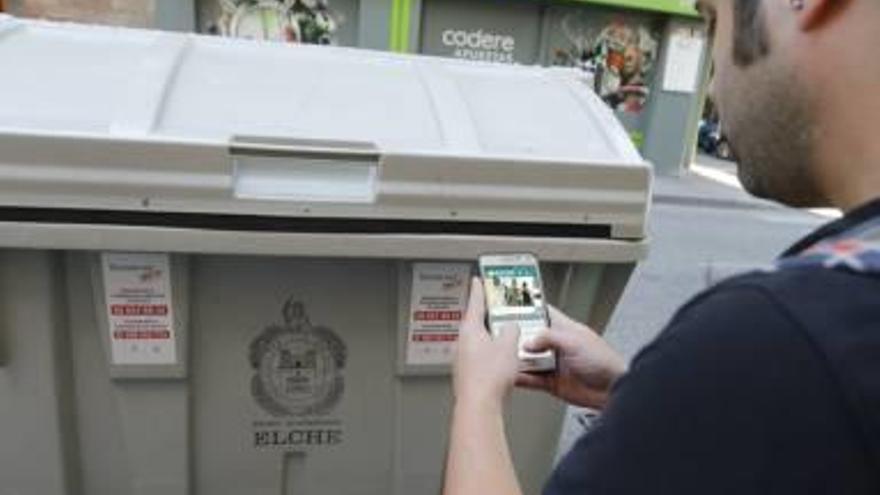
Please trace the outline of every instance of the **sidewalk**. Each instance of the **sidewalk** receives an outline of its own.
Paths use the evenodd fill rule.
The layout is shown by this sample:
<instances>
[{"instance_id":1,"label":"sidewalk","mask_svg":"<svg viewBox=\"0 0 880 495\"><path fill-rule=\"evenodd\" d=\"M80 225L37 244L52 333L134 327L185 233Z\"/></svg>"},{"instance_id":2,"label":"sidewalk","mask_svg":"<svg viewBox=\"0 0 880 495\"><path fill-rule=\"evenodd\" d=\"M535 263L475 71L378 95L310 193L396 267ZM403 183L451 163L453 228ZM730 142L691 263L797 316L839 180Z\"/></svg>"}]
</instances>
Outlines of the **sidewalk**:
<instances>
[{"instance_id":1,"label":"sidewalk","mask_svg":"<svg viewBox=\"0 0 880 495\"><path fill-rule=\"evenodd\" d=\"M686 206L767 210L783 210L790 209L777 203L756 198L745 192L739 182L735 163L721 160L705 155L698 155L689 170L685 171L679 176L655 176L653 200L657 203ZM843 214L838 210L827 208L800 209L804 213L828 219L840 218Z\"/></svg>"},{"instance_id":2,"label":"sidewalk","mask_svg":"<svg viewBox=\"0 0 880 495\"><path fill-rule=\"evenodd\" d=\"M696 162L690 170L685 171L679 176L655 176L654 191L653 197L656 203L673 204L687 206L702 206L728 208L766 209L777 209L782 207L778 204L756 198L748 194L739 186L736 177L736 165L730 162L726 162L702 155L697 157Z\"/></svg>"}]
</instances>

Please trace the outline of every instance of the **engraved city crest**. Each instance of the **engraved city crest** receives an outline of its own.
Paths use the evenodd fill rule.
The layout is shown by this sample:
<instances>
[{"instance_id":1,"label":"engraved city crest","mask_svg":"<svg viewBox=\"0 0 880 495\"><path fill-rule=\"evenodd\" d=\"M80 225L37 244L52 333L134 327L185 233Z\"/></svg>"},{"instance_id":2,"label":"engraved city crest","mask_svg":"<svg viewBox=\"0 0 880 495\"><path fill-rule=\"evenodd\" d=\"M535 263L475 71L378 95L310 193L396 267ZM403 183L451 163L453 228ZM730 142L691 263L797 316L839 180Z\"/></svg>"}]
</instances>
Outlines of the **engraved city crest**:
<instances>
[{"instance_id":1,"label":"engraved city crest","mask_svg":"<svg viewBox=\"0 0 880 495\"><path fill-rule=\"evenodd\" d=\"M250 363L255 372L251 384L251 393L256 401L265 411L274 416L298 416L326 414L337 404L344 390L344 379L342 373L346 359L346 345L330 328L312 325L302 303L288 300L283 309L284 325L271 324L250 344L249 353Z\"/></svg>"}]
</instances>

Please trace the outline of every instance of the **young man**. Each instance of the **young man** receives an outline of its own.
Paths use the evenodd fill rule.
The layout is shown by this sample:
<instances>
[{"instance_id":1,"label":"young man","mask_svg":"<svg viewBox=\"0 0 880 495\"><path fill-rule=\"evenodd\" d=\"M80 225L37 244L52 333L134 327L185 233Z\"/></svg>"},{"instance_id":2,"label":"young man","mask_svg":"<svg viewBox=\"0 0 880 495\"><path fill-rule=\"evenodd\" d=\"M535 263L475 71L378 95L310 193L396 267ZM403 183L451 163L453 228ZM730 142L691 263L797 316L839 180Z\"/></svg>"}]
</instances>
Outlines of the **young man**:
<instances>
[{"instance_id":1,"label":"young man","mask_svg":"<svg viewBox=\"0 0 880 495\"><path fill-rule=\"evenodd\" d=\"M716 33L713 51L716 69L713 91L731 144L739 159L739 177L750 193L793 206L837 206L848 214L805 238L781 256L774 270L733 278L700 295L680 310L660 336L636 357L626 375L624 362L593 332L557 312L551 313L552 327L532 344L533 350L555 349L560 359L559 373L550 377L516 374L516 328L510 329L493 341L483 327L482 289L473 284L469 309L462 328L454 377L455 402L444 494L520 494L504 435L501 410L504 396L513 385L543 390L569 402L604 409L599 426L579 441L550 477L545 494L856 494L880 493L880 199L880 72L880 2L873 0L704 0L699 7Z\"/></svg>"}]
</instances>

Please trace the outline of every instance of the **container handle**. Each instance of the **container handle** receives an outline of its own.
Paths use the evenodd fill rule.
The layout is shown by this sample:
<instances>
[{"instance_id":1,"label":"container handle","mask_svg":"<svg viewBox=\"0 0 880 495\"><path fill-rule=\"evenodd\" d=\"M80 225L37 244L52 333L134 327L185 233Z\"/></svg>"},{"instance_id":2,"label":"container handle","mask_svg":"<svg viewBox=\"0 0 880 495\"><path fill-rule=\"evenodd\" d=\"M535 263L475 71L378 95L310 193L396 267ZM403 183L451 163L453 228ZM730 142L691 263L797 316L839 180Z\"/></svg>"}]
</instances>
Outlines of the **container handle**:
<instances>
[{"instance_id":1,"label":"container handle","mask_svg":"<svg viewBox=\"0 0 880 495\"><path fill-rule=\"evenodd\" d=\"M381 153L374 144L361 142L243 137L235 137L230 145L234 166L234 193L237 198L269 201L347 203L374 203L376 198L376 184Z\"/></svg>"},{"instance_id":2,"label":"container handle","mask_svg":"<svg viewBox=\"0 0 880 495\"><path fill-rule=\"evenodd\" d=\"M308 139L245 136L234 136L230 144L230 153L234 156L294 157L361 162L378 162L382 154L373 142L357 141Z\"/></svg>"}]
</instances>

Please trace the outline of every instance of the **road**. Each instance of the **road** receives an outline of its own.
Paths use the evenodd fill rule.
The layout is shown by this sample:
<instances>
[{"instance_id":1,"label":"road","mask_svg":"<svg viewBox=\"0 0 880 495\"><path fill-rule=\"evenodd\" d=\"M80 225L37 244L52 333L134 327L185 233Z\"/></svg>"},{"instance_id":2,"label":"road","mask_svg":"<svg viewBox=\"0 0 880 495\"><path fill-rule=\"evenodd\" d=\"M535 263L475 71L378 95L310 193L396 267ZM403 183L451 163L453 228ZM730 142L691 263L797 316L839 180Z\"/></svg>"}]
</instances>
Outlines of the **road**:
<instances>
[{"instance_id":1,"label":"road","mask_svg":"<svg viewBox=\"0 0 880 495\"><path fill-rule=\"evenodd\" d=\"M719 208L656 203L652 210L649 227L651 247L649 256L636 271L607 330L606 337L613 346L628 357L632 357L639 349L652 340L679 307L707 286L707 272L712 265L717 271L744 270L769 264L785 248L827 220L819 216L783 208Z\"/></svg>"}]
</instances>

